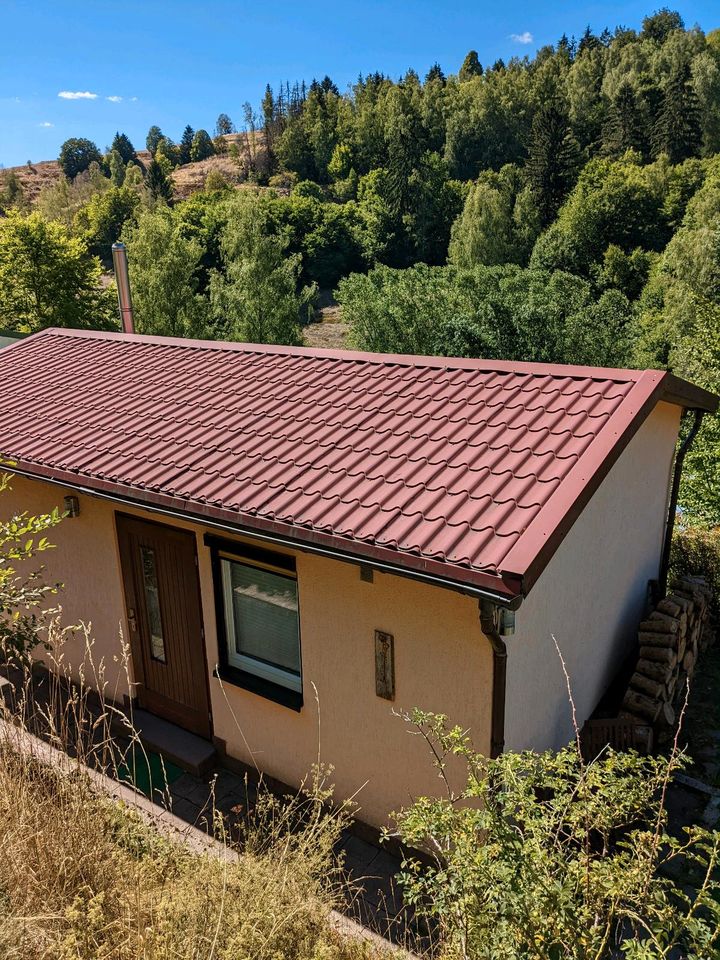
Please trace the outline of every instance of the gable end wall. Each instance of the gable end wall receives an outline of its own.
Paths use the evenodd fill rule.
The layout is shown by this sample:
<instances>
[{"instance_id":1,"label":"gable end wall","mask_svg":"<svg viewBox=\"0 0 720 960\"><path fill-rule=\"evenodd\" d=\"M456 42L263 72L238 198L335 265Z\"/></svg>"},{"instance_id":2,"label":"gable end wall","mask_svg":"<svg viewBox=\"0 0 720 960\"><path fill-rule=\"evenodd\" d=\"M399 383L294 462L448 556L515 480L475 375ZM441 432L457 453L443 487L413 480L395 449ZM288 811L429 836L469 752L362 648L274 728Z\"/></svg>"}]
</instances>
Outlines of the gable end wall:
<instances>
[{"instance_id":1,"label":"gable end wall","mask_svg":"<svg viewBox=\"0 0 720 960\"><path fill-rule=\"evenodd\" d=\"M507 639L508 663L506 714L506 750L558 748L574 736L563 670L551 638L555 637L568 667L580 726L592 712L635 641L635 631L644 611L649 581L658 577L675 444L678 434L681 408L661 402L634 436L572 528L516 614L516 634Z\"/></svg>"}]
</instances>

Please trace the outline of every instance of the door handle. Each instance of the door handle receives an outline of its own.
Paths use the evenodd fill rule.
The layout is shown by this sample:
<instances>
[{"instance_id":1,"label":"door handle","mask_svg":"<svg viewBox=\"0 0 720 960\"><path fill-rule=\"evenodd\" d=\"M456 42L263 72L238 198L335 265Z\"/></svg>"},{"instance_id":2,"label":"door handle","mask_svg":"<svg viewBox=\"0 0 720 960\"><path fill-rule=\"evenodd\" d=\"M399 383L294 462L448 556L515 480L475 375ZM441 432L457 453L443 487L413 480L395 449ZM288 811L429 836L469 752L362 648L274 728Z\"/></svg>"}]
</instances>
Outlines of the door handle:
<instances>
[{"instance_id":1,"label":"door handle","mask_svg":"<svg viewBox=\"0 0 720 960\"><path fill-rule=\"evenodd\" d=\"M128 609L128 621L132 632L136 632L137 628L137 624L135 612L133 608Z\"/></svg>"}]
</instances>

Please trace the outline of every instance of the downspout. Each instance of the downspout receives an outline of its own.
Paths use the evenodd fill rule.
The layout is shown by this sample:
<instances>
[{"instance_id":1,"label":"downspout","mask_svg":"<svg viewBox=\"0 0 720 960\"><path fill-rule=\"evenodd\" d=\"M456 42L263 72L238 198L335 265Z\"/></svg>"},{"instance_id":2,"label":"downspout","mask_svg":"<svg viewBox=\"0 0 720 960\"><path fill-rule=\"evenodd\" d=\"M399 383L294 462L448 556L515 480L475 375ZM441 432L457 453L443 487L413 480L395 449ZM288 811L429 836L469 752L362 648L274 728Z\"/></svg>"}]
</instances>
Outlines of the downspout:
<instances>
[{"instance_id":1,"label":"downspout","mask_svg":"<svg viewBox=\"0 0 720 960\"><path fill-rule=\"evenodd\" d=\"M496 604L486 600L479 600L481 629L491 645L493 654L492 701L491 724L491 758L496 758L504 751L505 741L505 720L507 649L505 642L500 632L503 614L502 609Z\"/></svg>"},{"instance_id":2,"label":"downspout","mask_svg":"<svg viewBox=\"0 0 720 960\"><path fill-rule=\"evenodd\" d=\"M704 410L696 409L693 424L687 436L681 445L676 456L674 467L662 555L659 574L659 584L660 598L664 597L667 591L667 586L670 558L682 469L685 457L699 431L704 415Z\"/></svg>"}]
</instances>

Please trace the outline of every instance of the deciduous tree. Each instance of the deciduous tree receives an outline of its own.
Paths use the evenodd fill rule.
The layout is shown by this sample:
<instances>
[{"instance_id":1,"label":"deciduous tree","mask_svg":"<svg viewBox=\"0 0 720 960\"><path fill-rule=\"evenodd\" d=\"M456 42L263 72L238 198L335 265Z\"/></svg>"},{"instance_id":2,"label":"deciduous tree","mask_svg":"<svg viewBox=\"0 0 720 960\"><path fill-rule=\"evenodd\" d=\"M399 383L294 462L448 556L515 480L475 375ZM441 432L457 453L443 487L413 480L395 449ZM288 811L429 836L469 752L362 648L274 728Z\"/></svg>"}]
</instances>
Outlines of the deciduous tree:
<instances>
[{"instance_id":1,"label":"deciduous tree","mask_svg":"<svg viewBox=\"0 0 720 960\"><path fill-rule=\"evenodd\" d=\"M50 326L107 329L116 327L114 296L111 291L103 290L101 284L101 267L99 261L88 253L85 242L77 237L70 237L63 225L56 221L48 222L37 211L25 217L14 210L0 221L0 328L22 332L31 332Z\"/></svg>"},{"instance_id":2,"label":"deciduous tree","mask_svg":"<svg viewBox=\"0 0 720 960\"><path fill-rule=\"evenodd\" d=\"M199 280L203 249L198 241L186 235L181 223L168 208L163 206L143 213L136 224L129 224L122 235L128 250L128 263L137 332L178 337L206 337L211 336L209 302L199 291Z\"/></svg>"},{"instance_id":3,"label":"deciduous tree","mask_svg":"<svg viewBox=\"0 0 720 960\"><path fill-rule=\"evenodd\" d=\"M212 277L210 289L215 321L223 338L260 343L299 344L302 340L300 325L307 317L315 291L313 287L297 288L302 259L297 255L287 255L287 240L268 230L267 211L260 198L246 195L236 200L221 239L223 269Z\"/></svg>"},{"instance_id":4,"label":"deciduous tree","mask_svg":"<svg viewBox=\"0 0 720 960\"><path fill-rule=\"evenodd\" d=\"M70 138L62 144L58 160L61 170L67 178L72 180L79 174L88 169L92 162L102 163L102 156L95 143L85 138Z\"/></svg>"}]
</instances>

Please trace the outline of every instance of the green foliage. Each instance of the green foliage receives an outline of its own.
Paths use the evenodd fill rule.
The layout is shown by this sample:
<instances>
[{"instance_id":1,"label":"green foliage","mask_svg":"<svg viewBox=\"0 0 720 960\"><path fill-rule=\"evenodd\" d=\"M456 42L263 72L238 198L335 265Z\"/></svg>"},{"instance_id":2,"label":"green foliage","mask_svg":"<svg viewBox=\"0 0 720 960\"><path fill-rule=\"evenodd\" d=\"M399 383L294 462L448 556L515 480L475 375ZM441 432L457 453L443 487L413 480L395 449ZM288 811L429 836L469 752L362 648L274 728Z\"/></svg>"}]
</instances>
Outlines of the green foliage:
<instances>
[{"instance_id":1,"label":"green foliage","mask_svg":"<svg viewBox=\"0 0 720 960\"><path fill-rule=\"evenodd\" d=\"M75 217L75 231L83 236L91 254L98 257L108 267L112 261L111 246L119 239L125 224L133 218L140 204L140 198L137 192L129 187L122 186L112 188L101 194L95 194L85 206L79 210Z\"/></svg>"},{"instance_id":2,"label":"green foliage","mask_svg":"<svg viewBox=\"0 0 720 960\"><path fill-rule=\"evenodd\" d=\"M515 165L507 165L498 173L488 171L483 173L467 194L462 212L453 225L448 259L457 266L470 267L478 264L497 265L505 263L526 264L540 230L540 215L531 190L527 185L522 172Z\"/></svg>"},{"instance_id":3,"label":"green foliage","mask_svg":"<svg viewBox=\"0 0 720 960\"><path fill-rule=\"evenodd\" d=\"M328 167L328 172L333 181L339 181L346 180L350 175L353 169L353 156L351 148L346 143L338 143L334 149Z\"/></svg>"},{"instance_id":4,"label":"green foliage","mask_svg":"<svg viewBox=\"0 0 720 960\"><path fill-rule=\"evenodd\" d=\"M356 347L372 351L578 363L623 366L629 353L628 321L632 314L628 301L619 291L609 291L597 300L589 282L558 271L524 270L516 266L490 267L480 266L469 269L416 266L402 271L378 266L365 276L353 275L341 281L336 293Z\"/></svg>"},{"instance_id":5,"label":"green foliage","mask_svg":"<svg viewBox=\"0 0 720 960\"><path fill-rule=\"evenodd\" d=\"M642 30L641 36L660 44L664 43L670 33L676 30L681 30L685 27L681 15L676 11L671 11L668 7L664 7L652 15L648 16L643 19Z\"/></svg>"},{"instance_id":6,"label":"green foliage","mask_svg":"<svg viewBox=\"0 0 720 960\"><path fill-rule=\"evenodd\" d=\"M137 155L134 146L126 134L122 133L116 132L111 145L111 152L115 151L119 154L123 164L127 165L128 163L137 161Z\"/></svg>"},{"instance_id":7,"label":"green foliage","mask_svg":"<svg viewBox=\"0 0 720 960\"><path fill-rule=\"evenodd\" d=\"M171 202L173 195L172 183L164 166L160 159L156 157L148 165L146 182L150 194L153 199L157 201Z\"/></svg>"},{"instance_id":8,"label":"green foliage","mask_svg":"<svg viewBox=\"0 0 720 960\"><path fill-rule=\"evenodd\" d=\"M190 161L195 162L204 160L211 156L215 153L213 142L208 133L204 129L200 129L194 134L190 148Z\"/></svg>"},{"instance_id":9,"label":"green foliage","mask_svg":"<svg viewBox=\"0 0 720 960\"><path fill-rule=\"evenodd\" d=\"M93 196L106 192L112 185L110 180L104 176L98 164L93 162L88 170L78 175L74 180L70 181L63 177L42 189L36 202L36 209L44 218L61 222L70 233L74 228L75 217L80 209L86 205Z\"/></svg>"},{"instance_id":10,"label":"green foliage","mask_svg":"<svg viewBox=\"0 0 720 960\"><path fill-rule=\"evenodd\" d=\"M183 164L190 162L192 145L195 133L192 126L188 125L184 128L178 148L178 163Z\"/></svg>"},{"instance_id":11,"label":"green foliage","mask_svg":"<svg viewBox=\"0 0 720 960\"><path fill-rule=\"evenodd\" d=\"M223 267L210 278L210 298L218 329L224 339L248 341L255 343L298 344L302 341L300 324L307 320L315 290L314 286L298 289L301 257L287 253L288 239L271 231L268 222L270 210L258 197L247 194L231 200L230 215L221 235L220 245Z\"/></svg>"},{"instance_id":12,"label":"green foliage","mask_svg":"<svg viewBox=\"0 0 720 960\"><path fill-rule=\"evenodd\" d=\"M146 148L154 158L159 142L164 138L160 127L156 125L152 125L149 129L146 139Z\"/></svg>"},{"instance_id":13,"label":"green foliage","mask_svg":"<svg viewBox=\"0 0 720 960\"><path fill-rule=\"evenodd\" d=\"M129 271L135 315L135 325L138 332L159 335L183 337L205 337L209 335L210 310L208 301L200 292L200 269L203 252L200 242L185 235L179 220L167 207L160 206L153 211L145 211L139 216L137 224L128 223L123 233L123 240L127 244Z\"/></svg>"},{"instance_id":14,"label":"green foliage","mask_svg":"<svg viewBox=\"0 0 720 960\"><path fill-rule=\"evenodd\" d=\"M615 244L610 244L605 251L602 263L595 272L595 278L599 286L603 289L610 289L614 288L623 292L629 300L636 300L641 293L646 283L655 256L638 247L627 253Z\"/></svg>"},{"instance_id":15,"label":"green foliage","mask_svg":"<svg viewBox=\"0 0 720 960\"><path fill-rule=\"evenodd\" d=\"M493 761L475 752L461 727L451 727L444 716L418 712L406 718L427 741L446 795L439 799L421 797L396 816L398 836L411 848L427 850L433 864L425 868L410 853L404 861L401 882L410 905L438 923L448 957L466 960L602 960L617 955L633 960L679 956L701 958L715 956L720 940L720 834L690 826L681 839L667 832L666 783L685 764L678 756L653 758L609 751L586 763L574 744L555 753L505 753ZM455 788L459 768L465 772L465 785ZM671 880L673 868L683 881Z\"/></svg>"},{"instance_id":16,"label":"green foliage","mask_svg":"<svg viewBox=\"0 0 720 960\"><path fill-rule=\"evenodd\" d=\"M563 106L557 103L548 103L540 108L533 119L527 169L528 180L532 188L539 213L541 226L546 227L555 217L574 180L577 163L577 145L571 135L567 114Z\"/></svg>"},{"instance_id":17,"label":"green foliage","mask_svg":"<svg viewBox=\"0 0 720 960\"><path fill-rule=\"evenodd\" d=\"M32 332L49 326L111 329L115 326L113 293L100 287L101 267L97 259L89 255L84 240L69 237L64 226L58 222L48 222L37 212L24 216L11 210L7 217L0 221L0 328L21 332Z\"/></svg>"},{"instance_id":18,"label":"green foliage","mask_svg":"<svg viewBox=\"0 0 720 960\"><path fill-rule=\"evenodd\" d=\"M36 555L53 547L43 534L62 519L56 507L51 513L33 516L25 512L0 521L0 663L29 664L33 647L46 642L41 632L46 618L48 601L57 591L57 585L44 584L42 568L28 573L27 565ZM7 473L0 473L0 495L9 489L11 478Z\"/></svg>"},{"instance_id":19,"label":"green foliage","mask_svg":"<svg viewBox=\"0 0 720 960\"><path fill-rule=\"evenodd\" d=\"M432 265L442 264L446 260L452 227L463 207L465 190L462 184L449 178L447 164L437 152L425 152L409 177L409 211L404 219L411 248L410 258Z\"/></svg>"},{"instance_id":20,"label":"green foliage","mask_svg":"<svg viewBox=\"0 0 720 960\"><path fill-rule=\"evenodd\" d=\"M668 180L662 177L662 162L649 166L642 166L639 155L629 152L619 160L597 158L589 162L580 174L577 184L559 213L557 220L540 236L533 251L531 265L546 269L562 269L584 276L591 276L593 265L601 263L608 245L614 244L627 252L639 247L645 250L661 250L670 235L669 225L662 214Z\"/></svg>"},{"instance_id":21,"label":"green foliage","mask_svg":"<svg viewBox=\"0 0 720 960\"><path fill-rule=\"evenodd\" d=\"M691 83L690 65L686 64L675 68L666 82L661 109L658 113L652 131L652 141L653 151L656 156L664 152L672 163L679 163L688 158L699 154L702 140L702 134L697 96Z\"/></svg>"},{"instance_id":22,"label":"green foliage","mask_svg":"<svg viewBox=\"0 0 720 960\"><path fill-rule=\"evenodd\" d=\"M23 209L26 205L24 192L21 181L16 172L11 170L4 174L0 182L0 212L4 212L10 208Z\"/></svg>"},{"instance_id":23,"label":"green foliage","mask_svg":"<svg viewBox=\"0 0 720 960\"><path fill-rule=\"evenodd\" d=\"M93 162L100 164L102 160L102 156L96 145L90 140L83 138L70 138L62 144L58 159L58 163L64 175L71 180L81 173L88 169Z\"/></svg>"},{"instance_id":24,"label":"green foliage","mask_svg":"<svg viewBox=\"0 0 720 960\"><path fill-rule=\"evenodd\" d=\"M462 82L470 79L474 77L482 75L483 70L478 58L477 50L470 50L464 59L458 74L458 79Z\"/></svg>"},{"instance_id":25,"label":"green foliage","mask_svg":"<svg viewBox=\"0 0 720 960\"><path fill-rule=\"evenodd\" d=\"M682 516L674 532L671 555L670 577L701 576L705 578L712 591L713 612L716 619L720 611L720 527L706 528L684 524Z\"/></svg>"},{"instance_id":26,"label":"green foliage","mask_svg":"<svg viewBox=\"0 0 720 960\"><path fill-rule=\"evenodd\" d=\"M120 186L124 183L126 166L118 150L113 149L108 156L108 165L111 183L116 187Z\"/></svg>"},{"instance_id":27,"label":"green foliage","mask_svg":"<svg viewBox=\"0 0 720 960\"><path fill-rule=\"evenodd\" d=\"M211 170L205 178L204 189L209 192L224 191L231 189L231 185L222 173L218 170Z\"/></svg>"},{"instance_id":28,"label":"green foliage","mask_svg":"<svg viewBox=\"0 0 720 960\"><path fill-rule=\"evenodd\" d=\"M158 142L153 160L160 164L166 176L177 166L182 162L189 162L189 147L187 152L188 161L182 161L183 149L164 136Z\"/></svg>"},{"instance_id":29,"label":"green foliage","mask_svg":"<svg viewBox=\"0 0 720 960\"><path fill-rule=\"evenodd\" d=\"M720 391L720 162L716 160L709 165L704 183L687 204L682 224L653 268L641 298L634 358L635 365L668 367L678 374L714 392ZM689 522L720 525L720 424L716 416L708 416L685 461L680 503Z\"/></svg>"},{"instance_id":30,"label":"green foliage","mask_svg":"<svg viewBox=\"0 0 720 960\"><path fill-rule=\"evenodd\" d=\"M616 158L632 150L644 156L647 150L646 121L643 110L633 85L630 81L624 80L610 103L603 131L603 143L606 153Z\"/></svg>"}]
</instances>

